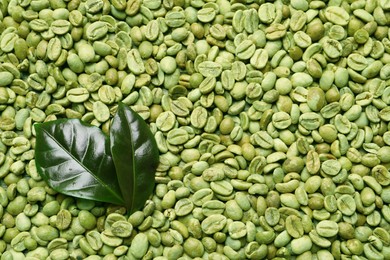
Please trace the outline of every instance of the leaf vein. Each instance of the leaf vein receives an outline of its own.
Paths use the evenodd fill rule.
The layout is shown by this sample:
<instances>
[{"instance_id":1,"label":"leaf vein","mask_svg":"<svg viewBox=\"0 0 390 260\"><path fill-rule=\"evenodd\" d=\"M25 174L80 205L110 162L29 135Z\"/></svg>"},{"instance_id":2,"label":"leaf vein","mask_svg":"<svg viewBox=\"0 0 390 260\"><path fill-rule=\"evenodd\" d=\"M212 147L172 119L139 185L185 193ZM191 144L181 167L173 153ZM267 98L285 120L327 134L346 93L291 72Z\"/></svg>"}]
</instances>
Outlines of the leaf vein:
<instances>
[{"instance_id":1,"label":"leaf vein","mask_svg":"<svg viewBox=\"0 0 390 260\"><path fill-rule=\"evenodd\" d=\"M88 134L87 148L86 146L83 152L83 154L81 158L82 163L85 159L85 157L89 149L90 143L90 135Z\"/></svg>"}]
</instances>

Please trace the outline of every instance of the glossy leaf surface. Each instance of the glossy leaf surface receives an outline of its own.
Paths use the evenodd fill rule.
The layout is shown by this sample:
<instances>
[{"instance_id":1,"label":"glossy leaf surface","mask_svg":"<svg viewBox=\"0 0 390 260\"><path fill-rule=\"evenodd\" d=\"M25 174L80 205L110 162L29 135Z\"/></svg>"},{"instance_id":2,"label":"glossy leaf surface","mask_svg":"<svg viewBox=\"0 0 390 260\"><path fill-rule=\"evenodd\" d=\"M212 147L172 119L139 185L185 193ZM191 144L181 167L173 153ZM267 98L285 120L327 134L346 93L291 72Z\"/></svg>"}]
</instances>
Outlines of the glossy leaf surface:
<instances>
[{"instance_id":1,"label":"glossy leaf surface","mask_svg":"<svg viewBox=\"0 0 390 260\"><path fill-rule=\"evenodd\" d=\"M58 192L68 195L81 198L123 205L124 201L122 197L116 176L116 172L110 150L109 139L100 129L94 126L87 125L76 119L62 119L40 124L35 124L36 136L35 159L38 172L48 185Z\"/></svg>"},{"instance_id":2,"label":"glossy leaf surface","mask_svg":"<svg viewBox=\"0 0 390 260\"><path fill-rule=\"evenodd\" d=\"M113 120L110 130L110 135L111 151L117 174L119 186L120 186L125 204L130 213L142 207L152 192L154 187L154 179L155 171L159 161L159 152L154 137L145 121L135 112L123 103L119 103L117 112Z\"/></svg>"}]
</instances>

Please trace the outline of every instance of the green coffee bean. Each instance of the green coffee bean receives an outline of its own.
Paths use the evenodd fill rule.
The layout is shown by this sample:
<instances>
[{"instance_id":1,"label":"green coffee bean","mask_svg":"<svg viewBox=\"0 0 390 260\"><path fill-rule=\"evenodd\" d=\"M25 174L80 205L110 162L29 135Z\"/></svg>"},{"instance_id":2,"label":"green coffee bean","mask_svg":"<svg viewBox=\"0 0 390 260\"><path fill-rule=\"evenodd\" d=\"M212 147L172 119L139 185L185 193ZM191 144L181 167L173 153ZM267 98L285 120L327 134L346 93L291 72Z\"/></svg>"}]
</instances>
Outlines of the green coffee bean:
<instances>
[{"instance_id":1,"label":"green coffee bean","mask_svg":"<svg viewBox=\"0 0 390 260\"><path fill-rule=\"evenodd\" d=\"M306 251L310 250L312 246L312 242L309 236L305 235L300 238L294 239L291 242L291 248L293 253L296 254L301 254Z\"/></svg>"},{"instance_id":2,"label":"green coffee bean","mask_svg":"<svg viewBox=\"0 0 390 260\"><path fill-rule=\"evenodd\" d=\"M108 245L106 246L116 247L120 246L123 242L123 239L118 237L113 236L111 231L104 231L100 234L103 244Z\"/></svg>"},{"instance_id":3,"label":"green coffee bean","mask_svg":"<svg viewBox=\"0 0 390 260\"><path fill-rule=\"evenodd\" d=\"M205 77L211 76L212 77L216 77L220 75L222 71L222 66L219 64L215 62L207 61L203 61L205 62L200 63L198 67L199 72Z\"/></svg>"},{"instance_id":4,"label":"green coffee bean","mask_svg":"<svg viewBox=\"0 0 390 260\"><path fill-rule=\"evenodd\" d=\"M251 40L245 40L239 44L236 49L236 55L239 59L244 60L251 58L254 53L256 48L254 44Z\"/></svg>"},{"instance_id":5,"label":"green coffee bean","mask_svg":"<svg viewBox=\"0 0 390 260\"><path fill-rule=\"evenodd\" d=\"M323 122L323 118L319 115L313 112L303 113L299 118L299 123L307 130L314 130L318 128L322 123Z\"/></svg>"},{"instance_id":6,"label":"green coffee bean","mask_svg":"<svg viewBox=\"0 0 390 260\"><path fill-rule=\"evenodd\" d=\"M59 231L54 228L48 225L43 225L39 227L38 226L36 233L38 237L39 238L45 241L49 241L55 239L53 238L57 238L59 236L58 232Z\"/></svg>"},{"instance_id":7,"label":"green coffee bean","mask_svg":"<svg viewBox=\"0 0 390 260\"><path fill-rule=\"evenodd\" d=\"M69 101L73 102L74 103L82 103L86 101L89 97L89 93L87 89L83 88L75 88L69 90L66 95Z\"/></svg>"},{"instance_id":8,"label":"green coffee bean","mask_svg":"<svg viewBox=\"0 0 390 260\"><path fill-rule=\"evenodd\" d=\"M222 181L215 181L210 183L210 186L213 191L217 194L219 194L223 196L227 196L231 195L233 191L233 187L232 186L229 182L225 180L220 180Z\"/></svg>"},{"instance_id":9,"label":"green coffee bean","mask_svg":"<svg viewBox=\"0 0 390 260\"><path fill-rule=\"evenodd\" d=\"M69 256L69 252L65 249L55 249L57 250L53 250L50 254L50 257L54 259L67 259Z\"/></svg>"},{"instance_id":10,"label":"green coffee bean","mask_svg":"<svg viewBox=\"0 0 390 260\"><path fill-rule=\"evenodd\" d=\"M194 207L192 202L188 199L182 199L178 201L177 200L175 207L175 209L176 215L180 216L184 216L190 213Z\"/></svg>"},{"instance_id":11,"label":"green coffee bean","mask_svg":"<svg viewBox=\"0 0 390 260\"><path fill-rule=\"evenodd\" d=\"M229 234L233 239L237 239L241 238L245 236L247 231L244 223L237 221L231 222L228 228Z\"/></svg>"},{"instance_id":12,"label":"green coffee bean","mask_svg":"<svg viewBox=\"0 0 390 260\"><path fill-rule=\"evenodd\" d=\"M192 197L192 202L193 200L194 205L199 206L201 206L206 202L211 200L213 196L213 192L211 189L207 188L203 189L201 189L195 192Z\"/></svg>"},{"instance_id":13,"label":"green coffee bean","mask_svg":"<svg viewBox=\"0 0 390 260\"><path fill-rule=\"evenodd\" d=\"M167 26L175 28L182 26L185 22L185 16L184 12L177 11L173 11L171 12L170 12L166 15L165 20Z\"/></svg>"},{"instance_id":14,"label":"green coffee bean","mask_svg":"<svg viewBox=\"0 0 390 260\"><path fill-rule=\"evenodd\" d=\"M188 238L184 243L183 247L185 252L191 257L199 257L203 255L204 251L204 247L202 243L198 239L192 238Z\"/></svg>"},{"instance_id":15,"label":"green coffee bean","mask_svg":"<svg viewBox=\"0 0 390 260\"><path fill-rule=\"evenodd\" d=\"M174 129L170 131L169 130L167 137L167 142L174 145L184 144L189 139L188 132L183 129Z\"/></svg>"},{"instance_id":16,"label":"green coffee bean","mask_svg":"<svg viewBox=\"0 0 390 260\"><path fill-rule=\"evenodd\" d=\"M278 113L274 113L272 117L272 122L275 127L275 128L280 129L284 129L288 128L291 124L291 117L285 112L276 112Z\"/></svg>"},{"instance_id":17,"label":"green coffee bean","mask_svg":"<svg viewBox=\"0 0 390 260\"><path fill-rule=\"evenodd\" d=\"M337 204L338 208L343 214L348 216L352 215L355 211L356 209L356 205L354 200L350 195L344 194L337 199Z\"/></svg>"},{"instance_id":18,"label":"green coffee bean","mask_svg":"<svg viewBox=\"0 0 390 260\"><path fill-rule=\"evenodd\" d=\"M324 13L326 18L331 22L335 24L343 26L347 24L349 20L349 15L345 10L340 7L334 6L326 8L325 13Z\"/></svg>"},{"instance_id":19,"label":"green coffee bean","mask_svg":"<svg viewBox=\"0 0 390 260\"><path fill-rule=\"evenodd\" d=\"M2 71L4 72L0 72L0 79L1 77L0 83L0 87L3 87L9 85L13 81L14 77L11 72L6 71Z\"/></svg>"},{"instance_id":20,"label":"green coffee bean","mask_svg":"<svg viewBox=\"0 0 390 260\"><path fill-rule=\"evenodd\" d=\"M230 200L226 202L226 214L230 219L235 220L241 220L243 216L243 212L238 204L235 200Z\"/></svg>"},{"instance_id":21,"label":"green coffee bean","mask_svg":"<svg viewBox=\"0 0 390 260\"><path fill-rule=\"evenodd\" d=\"M212 215L203 220L201 224L202 230L204 233L209 234L213 234L221 230L225 227L227 219L223 215L217 214L213 214L215 215Z\"/></svg>"},{"instance_id":22,"label":"green coffee bean","mask_svg":"<svg viewBox=\"0 0 390 260\"><path fill-rule=\"evenodd\" d=\"M17 34L13 33L8 33L3 36L0 43L0 49L4 52L11 52L14 48L15 43L18 39L18 38Z\"/></svg>"}]
</instances>

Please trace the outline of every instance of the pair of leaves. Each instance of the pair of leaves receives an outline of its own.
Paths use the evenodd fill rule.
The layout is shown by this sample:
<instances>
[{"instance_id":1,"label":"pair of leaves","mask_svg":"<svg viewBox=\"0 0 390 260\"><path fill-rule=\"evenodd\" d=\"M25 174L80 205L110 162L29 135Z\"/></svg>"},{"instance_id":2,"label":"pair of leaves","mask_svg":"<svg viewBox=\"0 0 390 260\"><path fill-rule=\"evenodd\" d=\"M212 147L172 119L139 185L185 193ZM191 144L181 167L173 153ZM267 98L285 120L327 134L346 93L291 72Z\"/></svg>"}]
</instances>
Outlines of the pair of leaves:
<instances>
[{"instance_id":1,"label":"pair of leaves","mask_svg":"<svg viewBox=\"0 0 390 260\"><path fill-rule=\"evenodd\" d=\"M142 207L154 189L154 179L155 171L159 161L159 153L154 137L145 121L135 112L123 103L119 103L117 111L110 128L110 137L107 136L97 127L86 124L77 119L62 119L34 125L36 132L35 161L38 172L48 185L58 192L71 196L126 206L131 213Z\"/></svg>"}]
</instances>

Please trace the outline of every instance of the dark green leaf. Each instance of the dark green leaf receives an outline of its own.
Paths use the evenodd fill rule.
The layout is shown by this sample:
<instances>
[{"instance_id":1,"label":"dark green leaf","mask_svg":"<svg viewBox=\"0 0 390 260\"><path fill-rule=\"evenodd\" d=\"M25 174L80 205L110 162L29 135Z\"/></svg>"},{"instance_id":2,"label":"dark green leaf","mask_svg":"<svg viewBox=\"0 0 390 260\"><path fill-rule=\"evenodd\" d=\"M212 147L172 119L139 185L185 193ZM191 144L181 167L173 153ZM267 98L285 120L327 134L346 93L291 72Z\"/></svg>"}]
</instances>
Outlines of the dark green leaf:
<instances>
[{"instance_id":1,"label":"dark green leaf","mask_svg":"<svg viewBox=\"0 0 390 260\"><path fill-rule=\"evenodd\" d=\"M123 205L124 204L116 176L115 169L111 155L108 137L97 127L87 125L76 119L63 119L35 125L36 137L35 158L37 169L41 177L56 191L64 194L76 197Z\"/></svg>"},{"instance_id":2,"label":"dark green leaf","mask_svg":"<svg viewBox=\"0 0 390 260\"><path fill-rule=\"evenodd\" d=\"M110 130L110 135L111 151L115 166L119 183L125 204L131 213L142 207L152 192L154 187L154 183L155 171L159 161L159 152L154 137L145 121L135 112L123 103L119 103L117 112L113 120Z\"/></svg>"}]
</instances>

